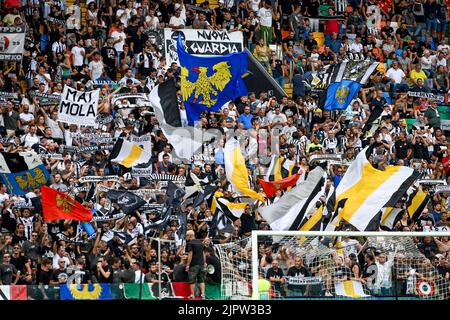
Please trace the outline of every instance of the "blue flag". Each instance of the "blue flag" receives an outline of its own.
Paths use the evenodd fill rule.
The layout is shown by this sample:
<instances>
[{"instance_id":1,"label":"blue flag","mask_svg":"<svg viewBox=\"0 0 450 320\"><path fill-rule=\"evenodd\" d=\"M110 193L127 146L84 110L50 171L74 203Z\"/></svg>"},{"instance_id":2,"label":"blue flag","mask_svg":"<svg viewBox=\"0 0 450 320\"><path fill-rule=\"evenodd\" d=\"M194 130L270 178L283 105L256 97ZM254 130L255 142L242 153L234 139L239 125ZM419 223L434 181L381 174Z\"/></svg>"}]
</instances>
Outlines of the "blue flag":
<instances>
[{"instance_id":1,"label":"blue flag","mask_svg":"<svg viewBox=\"0 0 450 320\"><path fill-rule=\"evenodd\" d=\"M111 288L110 284L100 284L96 283L94 284L64 284L60 285L60 299L63 300L108 300L112 299L111 294Z\"/></svg>"},{"instance_id":2,"label":"blue flag","mask_svg":"<svg viewBox=\"0 0 450 320\"><path fill-rule=\"evenodd\" d=\"M325 110L346 109L358 93L362 86L361 83L355 81L349 80L341 80L343 81L333 83L329 85L326 95L326 101L324 107Z\"/></svg>"},{"instance_id":3,"label":"blue flag","mask_svg":"<svg viewBox=\"0 0 450 320\"><path fill-rule=\"evenodd\" d=\"M20 195L24 195L46 184L49 178L49 173L46 168L43 164L37 166L32 169L20 172L14 173L0 173L0 176L7 188L9 193Z\"/></svg>"},{"instance_id":4,"label":"blue flag","mask_svg":"<svg viewBox=\"0 0 450 320\"><path fill-rule=\"evenodd\" d=\"M177 48L181 69L181 90L186 111L189 125L193 125L199 118L201 113L206 110L213 112L219 111L222 106L229 101L248 94L246 86L242 77L247 73L247 52L234 53L222 56L206 57L202 57L191 55L185 51L179 35Z\"/></svg>"},{"instance_id":5,"label":"blue flag","mask_svg":"<svg viewBox=\"0 0 450 320\"><path fill-rule=\"evenodd\" d=\"M87 233L89 238L91 238L93 235L95 239L95 234L96 232L94 228L91 223L87 222L81 222L80 225L84 232L85 231ZM93 213L94 215L94 211L92 209Z\"/></svg>"}]
</instances>

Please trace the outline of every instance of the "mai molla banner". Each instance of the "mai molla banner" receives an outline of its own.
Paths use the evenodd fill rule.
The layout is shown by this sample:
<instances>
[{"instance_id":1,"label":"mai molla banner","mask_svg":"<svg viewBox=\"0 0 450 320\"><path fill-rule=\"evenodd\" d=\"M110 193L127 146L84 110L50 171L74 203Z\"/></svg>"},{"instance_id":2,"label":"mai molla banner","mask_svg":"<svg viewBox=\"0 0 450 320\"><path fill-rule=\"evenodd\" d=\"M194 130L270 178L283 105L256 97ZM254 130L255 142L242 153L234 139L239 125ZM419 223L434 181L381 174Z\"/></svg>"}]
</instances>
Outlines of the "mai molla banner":
<instances>
[{"instance_id":1,"label":"mai molla banner","mask_svg":"<svg viewBox=\"0 0 450 320\"><path fill-rule=\"evenodd\" d=\"M100 90L99 89L87 92L78 91L65 85L59 108L58 120L65 123L89 126L95 126L95 120L97 116L97 110Z\"/></svg>"}]
</instances>

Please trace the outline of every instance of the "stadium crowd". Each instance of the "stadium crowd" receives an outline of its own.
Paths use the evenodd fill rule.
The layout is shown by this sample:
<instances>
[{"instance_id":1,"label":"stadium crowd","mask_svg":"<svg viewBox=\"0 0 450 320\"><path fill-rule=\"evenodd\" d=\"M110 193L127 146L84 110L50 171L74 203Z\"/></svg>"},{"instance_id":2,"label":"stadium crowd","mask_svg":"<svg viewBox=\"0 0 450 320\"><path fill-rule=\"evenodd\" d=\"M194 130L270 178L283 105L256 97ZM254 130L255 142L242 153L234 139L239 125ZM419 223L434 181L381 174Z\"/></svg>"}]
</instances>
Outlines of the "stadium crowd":
<instances>
[{"instance_id":1,"label":"stadium crowd","mask_svg":"<svg viewBox=\"0 0 450 320\"><path fill-rule=\"evenodd\" d=\"M192 171L198 178L219 183L218 191L232 202L237 201L225 177L223 144L214 149L205 146L203 154L215 160L180 164L172 162L172 147L160 129L156 118L149 107L116 109L111 101L115 93L148 93L159 83L171 78L179 80L180 70L177 64L167 65L166 58L148 32L171 28L217 29L243 33L245 45L280 85L292 84L293 94L278 99L267 92L252 92L223 107L218 113L205 112L197 125L201 129L217 128L223 133L235 129L242 133L251 128L270 137L274 130L280 130L279 154L292 161L307 176L310 156L320 154L342 154L342 162L329 167L328 185L337 186L356 155L368 144L377 143L370 163L381 170L388 165L412 166L421 172L421 179L447 180L450 168L449 144L438 107L447 103L409 92L429 93L447 98L449 87L448 71L450 60L447 25L448 11L446 2L440 0L360 1L339 2L315 0L299 1L295 0L273 1L255 0L237 1L219 0L215 9L206 1L202 3L186 0L144 0L138 1L86 0L87 12L82 18L80 1L1 1L0 26L28 26L22 63L1 61L0 92L18 94L18 100L2 99L0 120L1 150L5 152L37 151L51 174L50 187L73 195L82 203L87 191L72 194L75 188L87 186L79 181L82 176L120 176L119 189L128 190L155 188L154 182L130 175L130 170L109 161L107 151L73 153L73 147L98 145L95 137L124 137L152 134L152 172L188 177ZM181 205L188 218L183 227L174 219L162 230L144 232L145 223L157 220L157 212L135 212L120 219L95 224L96 236L90 237L80 229L77 221L44 221L39 207L22 205L41 195L38 190L25 197L8 193L5 184L0 185L1 227L0 249L2 260L0 267L0 284L36 284L55 285L67 282L70 269L85 271L81 282L117 283L146 281L157 282L159 272L165 271L172 281L205 282L200 243L211 256L210 245L239 241L257 229L270 229L252 202L230 229L211 234L212 212L206 201L194 209L191 201ZM322 110L307 80L312 73L344 59L350 52L381 63L355 100L342 112ZM71 126L57 121L58 104L43 94L60 95L65 85L84 92L93 89L92 81L107 81L101 87L99 111L105 117L111 115L114 120L94 127ZM449 230L450 192L434 193L430 187L431 201L418 220L412 222L407 213L395 223L394 230ZM450 252L447 239L435 239L436 245L421 243L419 247L448 281ZM248 161L249 175L253 189L263 193L256 180L267 172L270 163L261 158ZM268 278L279 283L277 259L267 259L273 246L267 246L260 267L270 266ZM367 276L360 265L346 257L342 264L358 278ZM380 29L375 33L367 22L376 3L380 9ZM370 114L379 108L383 109L381 120L367 132L363 131ZM112 229L127 233L134 241L130 244L121 242L119 238L105 236ZM175 241L176 245L165 245L159 253L154 238ZM310 274L299 258L289 263L305 274ZM192 243L181 242L177 232L184 227ZM97 199L83 204L91 208L98 208ZM273 203L283 195L280 191L266 203ZM365 263L374 263L374 256L368 253ZM115 183L97 182L111 188ZM323 39L316 38L319 31L325 35ZM342 225L344 229L351 230L351 225ZM384 258L377 255L377 264ZM184 108L180 102L182 120Z\"/></svg>"}]
</instances>

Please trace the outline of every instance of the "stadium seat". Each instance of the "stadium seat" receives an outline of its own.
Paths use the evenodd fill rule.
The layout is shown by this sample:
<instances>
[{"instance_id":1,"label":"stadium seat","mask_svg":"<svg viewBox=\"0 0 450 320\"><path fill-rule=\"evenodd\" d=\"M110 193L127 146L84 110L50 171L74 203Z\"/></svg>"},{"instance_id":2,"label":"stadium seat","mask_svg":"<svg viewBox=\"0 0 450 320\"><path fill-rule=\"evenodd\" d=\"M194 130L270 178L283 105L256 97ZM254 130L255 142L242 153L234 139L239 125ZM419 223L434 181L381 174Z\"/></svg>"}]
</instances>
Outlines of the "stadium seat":
<instances>
[{"instance_id":1,"label":"stadium seat","mask_svg":"<svg viewBox=\"0 0 450 320\"><path fill-rule=\"evenodd\" d=\"M317 41L318 45L318 47L320 47L324 45L325 40L324 33L322 32L314 32L313 35L314 39Z\"/></svg>"}]
</instances>

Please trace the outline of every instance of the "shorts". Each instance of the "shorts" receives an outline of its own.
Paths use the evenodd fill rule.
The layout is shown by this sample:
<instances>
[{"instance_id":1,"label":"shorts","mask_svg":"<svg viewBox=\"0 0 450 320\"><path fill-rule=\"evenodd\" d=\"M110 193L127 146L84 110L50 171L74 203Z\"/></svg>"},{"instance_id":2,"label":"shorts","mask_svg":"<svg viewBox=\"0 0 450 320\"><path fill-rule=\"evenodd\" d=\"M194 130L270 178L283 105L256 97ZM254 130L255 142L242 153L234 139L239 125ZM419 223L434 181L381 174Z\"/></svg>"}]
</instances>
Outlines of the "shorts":
<instances>
[{"instance_id":1,"label":"shorts","mask_svg":"<svg viewBox=\"0 0 450 320\"><path fill-rule=\"evenodd\" d=\"M196 282L200 283L204 283L205 281L205 272L203 267L199 265L196 265L189 268L188 279L189 283L192 284L196 283Z\"/></svg>"}]
</instances>

